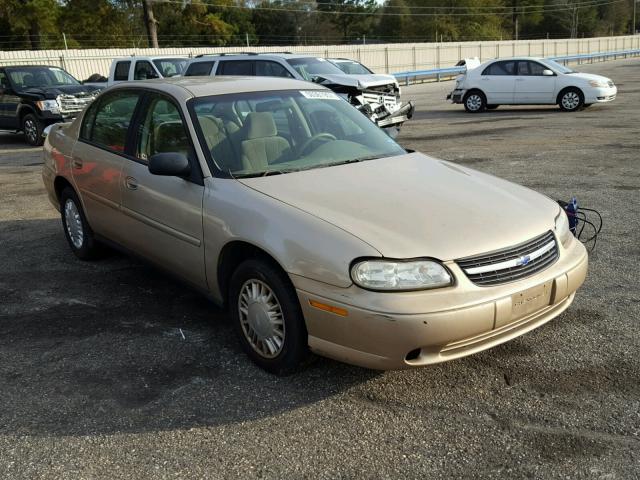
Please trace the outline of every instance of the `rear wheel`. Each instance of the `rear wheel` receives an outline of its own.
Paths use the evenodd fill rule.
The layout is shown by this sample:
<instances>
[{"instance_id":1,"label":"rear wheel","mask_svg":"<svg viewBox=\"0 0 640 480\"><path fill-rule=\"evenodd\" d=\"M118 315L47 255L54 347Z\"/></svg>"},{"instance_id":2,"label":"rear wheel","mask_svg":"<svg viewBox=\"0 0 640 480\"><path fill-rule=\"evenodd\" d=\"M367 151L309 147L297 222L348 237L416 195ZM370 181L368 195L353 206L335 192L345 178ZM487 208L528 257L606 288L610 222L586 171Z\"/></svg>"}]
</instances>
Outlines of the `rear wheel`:
<instances>
[{"instance_id":1,"label":"rear wheel","mask_svg":"<svg viewBox=\"0 0 640 480\"><path fill-rule=\"evenodd\" d=\"M579 110L584 104L584 97L582 93L579 89L571 88L564 91L560 94L559 103L560 108L564 111L571 112Z\"/></svg>"},{"instance_id":2,"label":"rear wheel","mask_svg":"<svg viewBox=\"0 0 640 480\"><path fill-rule=\"evenodd\" d=\"M486 98L482 92L475 90L467 93L464 98L463 102L466 111L472 113L478 113L483 111L486 107Z\"/></svg>"},{"instance_id":3,"label":"rear wheel","mask_svg":"<svg viewBox=\"0 0 640 480\"><path fill-rule=\"evenodd\" d=\"M262 259L249 259L242 263L232 275L229 292L229 303L234 325L243 348L250 358L261 368L278 375L285 375L293 372L302 365L305 359L309 356L307 334L305 323L296 293L287 276L276 266Z\"/></svg>"},{"instance_id":4,"label":"rear wheel","mask_svg":"<svg viewBox=\"0 0 640 480\"><path fill-rule=\"evenodd\" d=\"M30 113L24 116L22 123L22 129L24 133L25 139L27 143L33 146L40 146L43 144L44 140L42 135L43 131L43 126L42 124L35 115Z\"/></svg>"},{"instance_id":5,"label":"rear wheel","mask_svg":"<svg viewBox=\"0 0 640 480\"><path fill-rule=\"evenodd\" d=\"M66 238L74 254L81 260L91 260L100 257L103 252L103 247L95 240L93 232L87 221L78 197L72 188L68 187L62 191L60 198L60 209L62 222Z\"/></svg>"}]
</instances>

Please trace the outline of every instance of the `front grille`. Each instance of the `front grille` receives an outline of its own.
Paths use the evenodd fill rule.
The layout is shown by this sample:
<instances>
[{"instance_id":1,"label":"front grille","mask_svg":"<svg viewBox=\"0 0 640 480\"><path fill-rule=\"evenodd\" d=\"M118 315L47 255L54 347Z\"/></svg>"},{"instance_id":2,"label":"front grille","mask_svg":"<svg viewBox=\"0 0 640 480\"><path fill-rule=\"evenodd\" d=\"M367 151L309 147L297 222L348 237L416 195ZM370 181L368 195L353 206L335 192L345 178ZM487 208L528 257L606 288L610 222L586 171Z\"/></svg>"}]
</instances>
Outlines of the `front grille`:
<instances>
[{"instance_id":1,"label":"front grille","mask_svg":"<svg viewBox=\"0 0 640 480\"><path fill-rule=\"evenodd\" d=\"M390 95L370 93L363 93L362 95L365 103L370 104L378 104L384 106L391 111L394 110L397 105L397 99L395 95Z\"/></svg>"},{"instance_id":2,"label":"front grille","mask_svg":"<svg viewBox=\"0 0 640 480\"><path fill-rule=\"evenodd\" d=\"M60 105L60 109L62 113L76 113L81 111L89 104L95 99L95 95L91 94L81 94L76 96L70 95L62 95L59 97Z\"/></svg>"},{"instance_id":3,"label":"front grille","mask_svg":"<svg viewBox=\"0 0 640 480\"><path fill-rule=\"evenodd\" d=\"M544 234L516 246L486 254L456 260L457 264L474 284L482 286L496 285L511 282L525 278L552 265L558 259L558 247L553 233L549 231Z\"/></svg>"}]
</instances>

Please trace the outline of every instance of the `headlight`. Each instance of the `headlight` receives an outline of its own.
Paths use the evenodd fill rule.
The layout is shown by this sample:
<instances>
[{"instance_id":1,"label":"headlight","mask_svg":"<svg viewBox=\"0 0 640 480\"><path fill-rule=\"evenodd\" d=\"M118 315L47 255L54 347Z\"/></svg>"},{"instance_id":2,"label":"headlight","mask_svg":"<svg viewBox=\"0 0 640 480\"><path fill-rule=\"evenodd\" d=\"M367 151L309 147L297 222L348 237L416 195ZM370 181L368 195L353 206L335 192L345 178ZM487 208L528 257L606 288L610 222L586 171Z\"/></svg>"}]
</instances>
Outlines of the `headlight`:
<instances>
[{"instance_id":1,"label":"headlight","mask_svg":"<svg viewBox=\"0 0 640 480\"><path fill-rule=\"evenodd\" d=\"M561 209L555 220L555 231L558 237L562 244L566 247L572 239L574 234L570 231L568 219L566 212L562 209Z\"/></svg>"},{"instance_id":2,"label":"headlight","mask_svg":"<svg viewBox=\"0 0 640 480\"><path fill-rule=\"evenodd\" d=\"M364 260L352 265L351 274L354 283L366 289L385 291L420 290L447 286L452 284L452 277L444 266L434 260L414 260L410 261L382 260Z\"/></svg>"},{"instance_id":3,"label":"headlight","mask_svg":"<svg viewBox=\"0 0 640 480\"><path fill-rule=\"evenodd\" d=\"M43 100L35 102L38 107L41 111L48 111L55 114L59 113L59 105L57 101L58 100Z\"/></svg>"},{"instance_id":4,"label":"headlight","mask_svg":"<svg viewBox=\"0 0 640 480\"><path fill-rule=\"evenodd\" d=\"M589 82L589 85L596 88L606 88L608 87L608 83L607 81L599 80L593 80Z\"/></svg>"}]
</instances>

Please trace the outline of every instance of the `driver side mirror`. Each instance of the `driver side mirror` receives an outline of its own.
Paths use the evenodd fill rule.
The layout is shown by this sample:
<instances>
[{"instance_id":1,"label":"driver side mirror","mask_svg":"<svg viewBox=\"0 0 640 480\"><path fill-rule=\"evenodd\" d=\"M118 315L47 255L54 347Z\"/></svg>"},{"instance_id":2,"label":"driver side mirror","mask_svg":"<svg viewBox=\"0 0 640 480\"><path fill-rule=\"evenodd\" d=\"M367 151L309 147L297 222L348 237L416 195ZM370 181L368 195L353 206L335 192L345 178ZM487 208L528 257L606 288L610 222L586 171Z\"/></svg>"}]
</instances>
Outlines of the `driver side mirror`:
<instances>
[{"instance_id":1,"label":"driver side mirror","mask_svg":"<svg viewBox=\"0 0 640 480\"><path fill-rule=\"evenodd\" d=\"M555 74L552 70L548 69L544 69L542 73L543 76L555 76Z\"/></svg>"},{"instance_id":2,"label":"driver side mirror","mask_svg":"<svg viewBox=\"0 0 640 480\"><path fill-rule=\"evenodd\" d=\"M176 152L167 152L163 153L158 153L150 157L148 167L151 174L165 176L169 176L186 177L190 176L191 170L190 164L187 156L182 153Z\"/></svg>"}]
</instances>

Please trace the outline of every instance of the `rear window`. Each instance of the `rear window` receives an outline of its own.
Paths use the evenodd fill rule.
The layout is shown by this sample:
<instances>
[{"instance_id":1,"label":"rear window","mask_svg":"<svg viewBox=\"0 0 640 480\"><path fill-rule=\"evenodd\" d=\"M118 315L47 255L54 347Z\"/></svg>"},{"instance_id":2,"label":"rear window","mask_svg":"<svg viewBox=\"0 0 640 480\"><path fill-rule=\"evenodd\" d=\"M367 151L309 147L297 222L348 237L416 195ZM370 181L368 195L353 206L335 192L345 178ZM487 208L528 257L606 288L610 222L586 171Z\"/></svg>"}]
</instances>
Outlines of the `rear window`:
<instances>
[{"instance_id":1,"label":"rear window","mask_svg":"<svg viewBox=\"0 0 640 480\"><path fill-rule=\"evenodd\" d=\"M214 63L213 61L209 62L197 62L190 64L185 73L185 76L207 76L211 73Z\"/></svg>"},{"instance_id":2,"label":"rear window","mask_svg":"<svg viewBox=\"0 0 640 480\"><path fill-rule=\"evenodd\" d=\"M114 81L124 81L128 80L128 75L130 67L131 61L123 61L117 63L115 68L114 77Z\"/></svg>"}]
</instances>

